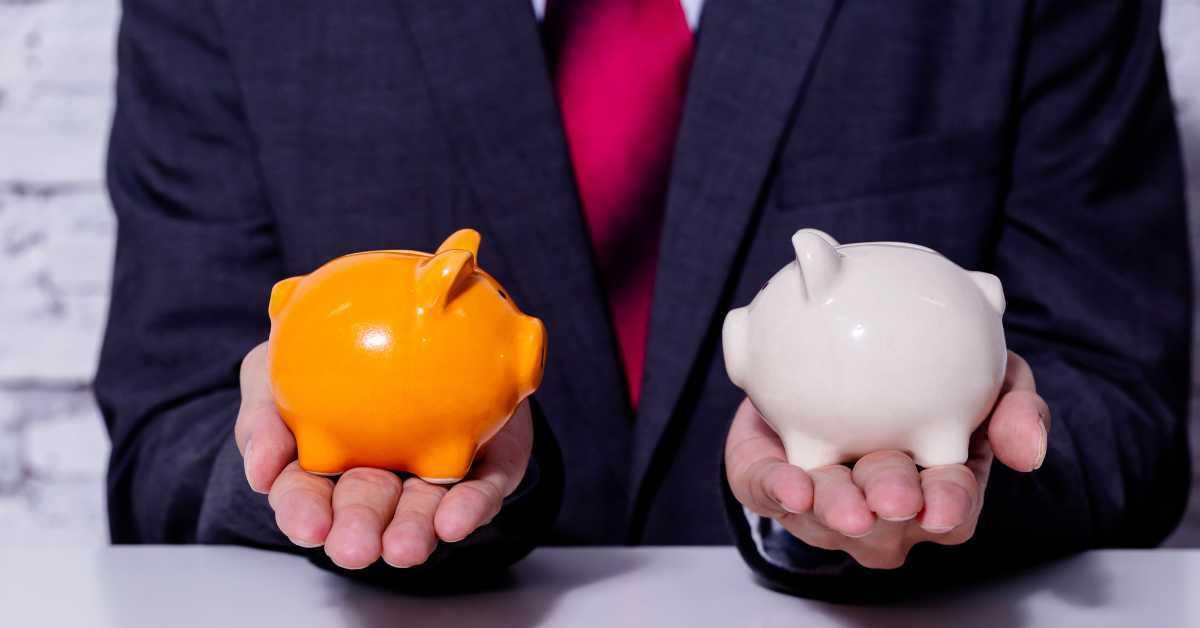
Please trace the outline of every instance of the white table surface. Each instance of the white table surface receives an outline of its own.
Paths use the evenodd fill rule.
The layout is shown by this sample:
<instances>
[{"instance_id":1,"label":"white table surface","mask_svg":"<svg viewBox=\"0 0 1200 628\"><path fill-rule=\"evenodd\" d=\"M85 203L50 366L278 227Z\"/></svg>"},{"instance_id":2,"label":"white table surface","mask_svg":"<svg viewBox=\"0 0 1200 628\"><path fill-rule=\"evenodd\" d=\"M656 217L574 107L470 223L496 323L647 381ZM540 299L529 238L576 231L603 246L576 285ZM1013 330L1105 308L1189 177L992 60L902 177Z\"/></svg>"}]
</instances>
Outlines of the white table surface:
<instances>
[{"instance_id":1,"label":"white table surface","mask_svg":"<svg viewBox=\"0 0 1200 628\"><path fill-rule=\"evenodd\" d=\"M806 627L1071 626L1200 626L1200 551L1175 550L1094 552L1039 568L1022 575L913 604L859 607L815 602L779 594L757 586L735 551L729 548L541 549L515 567L512 586L501 590L450 596L406 596L366 586L320 571L301 558L256 550L223 547L21 548L0 546L0 626L206 627L423 626L597 626L627 628L646 626L802 626Z\"/></svg>"}]
</instances>

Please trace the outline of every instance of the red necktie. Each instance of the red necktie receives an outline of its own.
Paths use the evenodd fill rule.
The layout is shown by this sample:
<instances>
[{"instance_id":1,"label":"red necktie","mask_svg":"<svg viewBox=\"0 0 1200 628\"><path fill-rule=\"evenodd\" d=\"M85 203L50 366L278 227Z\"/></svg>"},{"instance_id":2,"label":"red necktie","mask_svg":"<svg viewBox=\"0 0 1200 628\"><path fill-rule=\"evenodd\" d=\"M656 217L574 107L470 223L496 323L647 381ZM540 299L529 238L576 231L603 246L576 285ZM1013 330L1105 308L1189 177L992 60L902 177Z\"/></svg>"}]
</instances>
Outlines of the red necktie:
<instances>
[{"instance_id":1,"label":"red necktie","mask_svg":"<svg viewBox=\"0 0 1200 628\"><path fill-rule=\"evenodd\" d=\"M692 57L693 38L678 0L552 0L547 8L544 26L559 106L591 242L616 334L632 405L638 407L667 180Z\"/></svg>"}]
</instances>

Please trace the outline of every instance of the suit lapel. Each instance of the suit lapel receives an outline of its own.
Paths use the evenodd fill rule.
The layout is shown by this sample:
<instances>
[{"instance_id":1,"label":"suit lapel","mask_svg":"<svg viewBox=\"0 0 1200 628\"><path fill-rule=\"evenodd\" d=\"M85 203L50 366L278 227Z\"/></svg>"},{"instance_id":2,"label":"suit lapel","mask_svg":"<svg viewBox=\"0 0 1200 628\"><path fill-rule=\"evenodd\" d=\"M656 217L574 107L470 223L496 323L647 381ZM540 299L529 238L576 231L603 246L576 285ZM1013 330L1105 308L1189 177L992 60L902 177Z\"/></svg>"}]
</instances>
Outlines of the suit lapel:
<instances>
[{"instance_id":1,"label":"suit lapel","mask_svg":"<svg viewBox=\"0 0 1200 628\"><path fill-rule=\"evenodd\" d=\"M486 212L485 245L510 262L511 276L505 279L526 310L547 320L549 357L540 403L560 438L595 451L589 457L606 467L604 480L623 494L627 485L630 411L603 298L598 283L538 30L528 0L481 1L475 0L403 0L408 26L422 62L431 91L454 152L471 187Z\"/></svg>"},{"instance_id":2,"label":"suit lapel","mask_svg":"<svg viewBox=\"0 0 1200 628\"><path fill-rule=\"evenodd\" d=\"M674 412L706 335L718 333L721 319L718 307L777 148L838 0L777 0L754 2L708 0L696 39L698 45L673 163L656 280L643 392L636 421L631 492L636 496L658 444Z\"/></svg>"}]
</instances>

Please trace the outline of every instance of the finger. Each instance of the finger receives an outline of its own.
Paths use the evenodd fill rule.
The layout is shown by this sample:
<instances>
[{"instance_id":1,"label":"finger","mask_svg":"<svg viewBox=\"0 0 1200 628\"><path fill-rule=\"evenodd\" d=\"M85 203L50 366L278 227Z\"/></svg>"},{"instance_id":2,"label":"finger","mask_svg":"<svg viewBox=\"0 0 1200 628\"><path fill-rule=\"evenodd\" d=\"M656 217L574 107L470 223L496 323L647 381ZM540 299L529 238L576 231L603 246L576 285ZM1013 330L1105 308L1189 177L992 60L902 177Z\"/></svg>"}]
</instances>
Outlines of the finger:
<instances>
[{"instance_id":1,"label":"finger","mask_svg":"<svg viewBox=\"0 0 1200 628\"><path fill-rule=\"evenodd\" d=\"M341 476L334 487L332 499L333 523L325 543L325 552L336 565L346 569L362 569L375 562L382 554L382 536L386 526L392 521L401 494L401 481L395 474L381 469L359 467L351 469Z\"/></svg>"},{"instance_id":2,"label":"finger","mask_svg":"<svg viewBox=\"0 0 1200 628\"><path fill-rule=\"evenodd\" d=\"M1001 397L994 409L987 428L988 438L993 452L997 459L1014 470L1026 472L1036 470L1043 464L1048 448L1048 433L1050 414L1048 405L1035 391L1021 388L1009 391Z\"/></svg>"},{"instance_id":3,"label":"finger","mask_svg":"<svg viewBox=\"0 0 1200 628\"><path fill-rule=\"evenodd\" d=\"M1012 351L1008 351L1004 380L1002 386L1002 392L1007 392L1011 390L1027 390L1036 393L1036 383L1032 368L1025 359Z\"/></svg>"},{"instance_id":4,"label":"finger","mask_svg":"<svg viewBox=\"0 0 1200 628\"><path fill-rule=\"evenodd\" d=\"M263 343L251 350L243 361L240 378L241 388L241 403L235 425L235 439L243 455L245 472L249 486L258 493L266 493L287 464L296 459L296 444L293 436L279 416L270 390L267 372L267 345Z\"/></svg>"},{"instance_id":5,"label":"finger","mask_svg":"<svg viewBox=\"0 0 1200 628\"><path fill-rule=\"evenodd\" d=\"M410 478L404 482L402 491L393 519L385 531L383 537L383 560L393 567L404 568L422 564L436 548L437 538L434 531L433 520L439 503L447 492L445 488L427 483L417 478Z\"/></svg>"},{"instance_id":6,"label":"finger","mask_svg":"<svg viewBox=\"0 0 1200 628\"><path fill-rule=\"evenodd\" d=\"M909 456L899 451L879 451L864 456L854 466L852 477L865 496L868 507L882 519L894 522L911 520L923 508L923 497L918 472L915 464Z\"/></svg>"},{"instance_id":7,"label":"finger","mask_svg":"<svg viewBox=\"0 0 1200 628\"><path fill-rule=\"evenodd\" d=\"M465 538L473 531L491 521L500 510L503 502L503 492L495 478L483 478L463 482L453 487L442 500L435 514L434 521L434 529L440 539L447 542L456 542Z\"/></svg>"},{"instance_id":8,"label":"finger","mask_svg":"<svg viewBox=\"0 0 1200 628\"><path fill-rule=\"evenodd\" d=\"M808 512L812 508L813 494L812 482L807 473L797 467L786 463L784 449L778 436L762 418L748 399L743 401L735 414L726 443L726 471L731 490L740 503L759 515L773 517L788 513Z\"/></svg>"},{"instance_id":9,"label":"finger","mask_svg":"<svg viewBox=\"0 0 1200 628\"><path fill-rule=\"evenodd\" d=\"M924 508L918 518L921 528L932 534L945 534L971 521L977 512L975 505L980 496L979 488L974 475L970 469L964 465L946 465L923 470L920 475L922 488L924 495Z\"/></svg>"},{"instance_id":10,"label":"finger","mask_svg":"<svg viewBox=\"0 0 1200 628\"><path fill-rule=\"evenodd\" d=\"M735 491L735 497L750 510L759 515L769 517L778 517L789 514L806 513L812 510L814 492L812 479L801 469L781 460L771 459L761 459L740 474L738 482L742 487L743 495L738 495Z\"/></svg>"},{"instance_id":11,"label":"finger","mask_svg":"<svg viewBox=\"0 0 1200 628\"><path fill-rule=\"evenodd\" d=\"M860 565L870 569L890 570L903 566L914 543L909 532L910 522L895 522L879 521L868 536L860 540L848 540L845 549Z\"/></svg>"},{"instance_id":12,"label":"finger","mask_svg":"<svg viewBox=\"0 0 1200 628\"><path fill-rule=\"evenodd\" d=\"M780 523L787 531L807 545L831 551L843 551L851 555L859 564L872 569L892 569L902 566L913 542L907 538L906 528L910 523L877 521L867 536L860 538L849 538L845 535L825 527L811 515L803 514L780 518Z\"/></svg>"},{"instance_id":13,"label":"finger","mask_svg":"<svg viewBox=\"0 0 1200 628\"><path fill-rule=\"evenodd\" d=\"M813 512L823 525L848 537L859 538L866 536L874 526L875 516L868 506L864 495L852 479L850 470L840 465L819 468L810 472L814 488Z\"/></svg>"},{"instance_id":14,"label":"finger","mask_svg":"<svg viewBox=\"0 0 1200 628\"><path fill-rule=\"evenodd\" d=\"M258 415L242 417L246 410L267 407L274 409L273 397L269 385L267 343L263 342L251 349L243 359L240 367L239 380L241 403L238 422L235 426L235 440L239 449L243 454Z\"/></svg>"},{"instance_id":15,"label":"finger","mask_svg":"<svg viewBox=\"0 0 1200 628\"><path fill-rule=\"evenodd\" d=\"M498 434L485 444L478 454L467 480L452 487L442 500L435 515L434 524L438 537L447 542L455 542L465 538L479 527L489 522L499 513L504 499L516 489L525 473L532 448L533 431L530 411L527 403L523 403Z\"/></svg>"},{"instance_id":16,"label":"finger","mask_svg":"<svg viewBox=\"0 0 1200 628\"><path fill-rule=\"evenodd\" d=\"M332 523L331 499L333 492L333 482L327 478L312 475L300 469L297 462L293 462L286 467L273 484L267 498L275 513L277 526L295 544L302 547L317 547L324 544Z\"/></svg>"},{"instance_id":17,"label":"finger","mask_svg":"<svg viewBox=\"0 0 1200 628\"><path fill-rule=\"evenodd\" d=\"M296 441L273 407L269 409L257 410L261 415L256 420L256 425L244 452L244 464L247 480L252 490L261 493L268 493L285 467L297 458Z\"/></svg>"}]
</instances>

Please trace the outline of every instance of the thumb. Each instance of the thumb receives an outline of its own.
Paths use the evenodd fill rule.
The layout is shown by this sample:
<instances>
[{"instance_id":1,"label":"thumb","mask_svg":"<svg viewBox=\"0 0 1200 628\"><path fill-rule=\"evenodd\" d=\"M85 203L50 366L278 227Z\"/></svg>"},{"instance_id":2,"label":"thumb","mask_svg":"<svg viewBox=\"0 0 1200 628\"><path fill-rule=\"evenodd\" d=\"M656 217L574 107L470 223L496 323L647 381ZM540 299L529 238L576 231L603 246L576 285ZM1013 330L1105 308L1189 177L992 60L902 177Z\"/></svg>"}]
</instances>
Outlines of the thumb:
<instances>
[{"instance_id":1,"label":"thumb","mask_svg":"<svg viewBox=\"0 0 1200 628\"><path fill-rule=\"evenodd\" d=\"M243 360L240 377L242 398L235 426L235 439L244 459L245 471L250 488L261 493L267 493L282 470L296 458L296 444L293 435L279 416L270 387L267 366L267 346L264 342L251 350Z\"/></svg>"},{"instance_id":2,"label":"thumb","mask_svg":"<svg viewBox=\"0 0 1200 628\"><path fill-rule=\"evenodd\" d=\"M1050 422L1050 410L1044 399L1037 393L1032 371L1028 363L1014 353L1010 352L1003 392L994 409L987 427L988 439L996 458L1005 465L1017 471L1033 471L1041 466L1047 453Z\"/></svg>"},{"instance_id":3,"label":"thumb","mask_svg":"<svg viewBox=\"0 0 1200 628\"><path fill-rule=\"evenodd\" d=\"M814 490L810 476L800 468L786 463L784 448L778 436L763 419L747 398L736 412L727 437L725 456L726 475L731 489L736 499L753 512L762 516L773 517L808 511L812 506Z\"/></svg>"}]
</instances>

